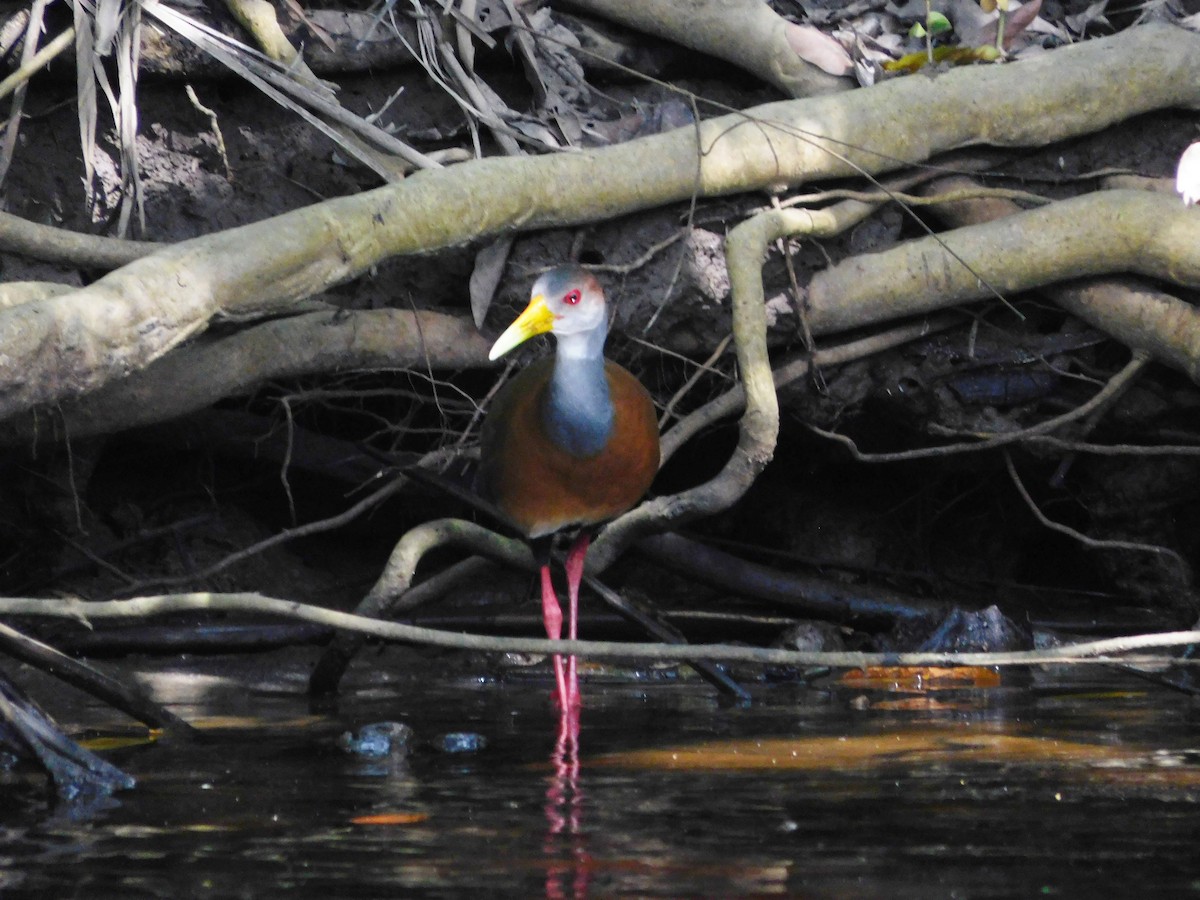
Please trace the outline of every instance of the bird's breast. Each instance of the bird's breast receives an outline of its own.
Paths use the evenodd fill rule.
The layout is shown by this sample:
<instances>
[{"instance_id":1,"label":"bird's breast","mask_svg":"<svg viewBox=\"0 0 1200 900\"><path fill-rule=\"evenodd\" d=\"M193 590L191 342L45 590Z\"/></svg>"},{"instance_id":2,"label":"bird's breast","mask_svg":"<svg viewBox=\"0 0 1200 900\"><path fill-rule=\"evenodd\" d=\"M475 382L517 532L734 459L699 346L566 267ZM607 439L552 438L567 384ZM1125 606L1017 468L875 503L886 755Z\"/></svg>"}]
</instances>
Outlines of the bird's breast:
<instances>
[{"instance_id":1,"label":"bird's breast","mask_svg":"<svg viewBox=\"0 0 1200 900\"><path fill-rule=\"evenodd\" d=\"M554 437L546 425L544 412L554 362L548 358L523 370L497 397L485 423L481 449L480 488L514 524L530 537L542 536L571 525L592 525L614 517L634 506L648 490L659 465L659 441L655 411L649 393L629 372L609 361L604 369L613 411L610 434L596 452L579 454Z\"/></svg>"}]
</instances>

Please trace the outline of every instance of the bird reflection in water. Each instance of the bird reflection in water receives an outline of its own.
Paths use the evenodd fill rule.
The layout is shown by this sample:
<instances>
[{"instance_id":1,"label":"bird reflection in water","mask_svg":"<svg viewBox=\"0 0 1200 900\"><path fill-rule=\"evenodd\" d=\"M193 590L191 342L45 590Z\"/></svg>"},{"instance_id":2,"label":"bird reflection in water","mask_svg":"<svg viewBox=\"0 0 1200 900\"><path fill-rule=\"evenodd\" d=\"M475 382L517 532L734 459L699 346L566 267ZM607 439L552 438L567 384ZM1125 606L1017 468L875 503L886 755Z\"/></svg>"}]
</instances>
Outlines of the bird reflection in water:
<instances>
[{"instance_id":1,"label":"bird reflection in water","mask_svg":"<svg viewBox=\"0 0 1200 900\"><path fill-rule=\"evenodd\" d=\"M576 704L560 711L558 733L551 759L551 772L544 806L547 828L542 851L547 863L545 895L549 900L586 897L591 866L586 847L586 834L582 826L584 796L580 776L579 743L580 733L580 707Z\"/></svg>"}]
</instances>

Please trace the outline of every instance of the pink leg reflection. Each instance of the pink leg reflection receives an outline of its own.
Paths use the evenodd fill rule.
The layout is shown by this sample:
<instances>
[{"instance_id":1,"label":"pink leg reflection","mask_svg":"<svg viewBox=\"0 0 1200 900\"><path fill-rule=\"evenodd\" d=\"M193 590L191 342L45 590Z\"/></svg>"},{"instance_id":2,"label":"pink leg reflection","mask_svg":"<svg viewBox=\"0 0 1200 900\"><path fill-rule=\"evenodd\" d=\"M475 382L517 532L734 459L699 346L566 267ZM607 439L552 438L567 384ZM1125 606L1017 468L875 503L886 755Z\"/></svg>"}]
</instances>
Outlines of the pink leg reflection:
<instances>
[{"instance_id":1,"label":"pink leg reflection","mask_svg":"<svg viewBox=\"0 0 1200 900\"><path fill-rule=\"evenodd\" d=\"M581 898L587 895L590 866L583 840L582 821L583 794L580 783L579 743L580 735L580 710L577 702L560 710L558 735L551 759L552 773L546 795L545 812L548 826L543 848L548 864L544 895L551 900L570 897ZM569 859L561 859L563 852L571 854Z\"/></svg>"}]
</instances>

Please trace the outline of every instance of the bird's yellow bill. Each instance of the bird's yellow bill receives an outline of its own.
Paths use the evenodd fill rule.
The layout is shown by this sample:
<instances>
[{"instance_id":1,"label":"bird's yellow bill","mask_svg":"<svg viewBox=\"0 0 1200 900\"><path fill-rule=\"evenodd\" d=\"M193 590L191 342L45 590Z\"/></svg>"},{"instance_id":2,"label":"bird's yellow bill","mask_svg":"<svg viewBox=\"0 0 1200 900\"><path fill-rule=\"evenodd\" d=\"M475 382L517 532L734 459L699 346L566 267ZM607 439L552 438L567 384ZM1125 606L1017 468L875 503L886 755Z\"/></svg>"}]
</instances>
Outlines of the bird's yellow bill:
<instances>
[{"instance_id":1,"label":"bird's yellow bill","mask_svg":"<svg viewBox=\"0 0 1200 900\"><path fill-rule=\"evenodd\" d=\"M513 323L501 334L489 352L489 359L493 361L533 337L551 331L554 323L554 316L542 295L533 296L529 304Z\"/></svg>"}]
</instances>

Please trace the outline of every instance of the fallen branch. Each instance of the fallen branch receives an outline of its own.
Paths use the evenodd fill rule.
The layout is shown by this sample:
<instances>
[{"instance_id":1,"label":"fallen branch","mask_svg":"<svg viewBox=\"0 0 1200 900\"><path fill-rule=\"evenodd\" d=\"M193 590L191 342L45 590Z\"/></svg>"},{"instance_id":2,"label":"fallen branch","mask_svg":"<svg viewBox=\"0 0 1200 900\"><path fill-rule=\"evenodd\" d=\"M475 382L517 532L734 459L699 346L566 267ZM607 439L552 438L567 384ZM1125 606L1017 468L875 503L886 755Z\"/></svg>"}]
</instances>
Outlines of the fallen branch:
<instances>
[{"instance_id":1,"label":"fallen branch","mask_svg":"<svg viewBox=\"0 0 1200 900\"><path fill-rule=\"evenodd\" d=\"M525 541L504 537L485 527L460 519L442 519L424 523L407 531L394 548L382 573L366 596L355 608L355 616L379 619L413 608L422 599L409 590L419 562L429 551L444 547L466 548L481 557L519 569L535 572L536 566L532 551ZM363 645L365 637L363 633L338 634L324 651L314 668L309 681L309 694L328 695L336 692L348 667Z\"/></svg>"},{"instance_id":2,"label":"fallen branch","mask_svg":"<svg viewBox=\"0 0 1200 900\"><path fill-rule=\"evenodd\" d=\"M66 736L40 708L0 671L0 748L21 758L35 759L52 781L60 798L69 801L79 799L85 801L98 796L103 797L119 789L131 789L135 784L134 779Z\"/></svg>"},{"instance_id":3,"label":"fallen branch","mask_svg":"<svg viewBox=\"0 0 1200 900\"><path fill-rule=\"evenodd\" d=\"M838 583L830 579L785 572L747 561L679 535L667 534L644 538L635 546L638 552L691 578L733 591L740 595L764 600L793 612L843 624L859 626L870 625L888 627L900 621L931 621L945 616L952 609L950 604L922 599L861 584Z\"/></svg>"},{"instance_id":4,"label":"fallen branch","mask_svg":"<svg viewBox=\"0 0 1200 900\"><path fill-rule=\"evenodd\" d=\"M52 647L31 638L0 622L0 651L35 668L53 675L68 684L120 710L153 728L164 728L182 735L193 736L194 731L188 723L152 700L140 691L127 686L86 664L68 657Z\"/></svg>"},{"instance_id":5,"label":"fallen branch","mask_svg":"<svg viewBox=\"0 0 1200 900\"><path fill-rule=\"evenodd\" d=\"M557 653L594 658L617 658L674 661L693 659L800 666L863 667L875 665L948 665L1003 666L1036 665L1075 662L1100 664L1145 662L1200 665L1200 661L1161 656L1134 660L1116 655L1140 650L1184 646L1200 642L1200 631L1183 631L1121 637L1038 650L994 653L880 653L796 651L715 644L675 644L580 641L553 641L542 638L506 638L449 632L369 618L252 593L230 594L197 593L140 597L128 600L87 602L44 598L0 598L0 615L64 619L82 623L132 619L199 611L268 615L287 620L308 622L388 641L484 652Z\"/></svg>"}]
</instances>

